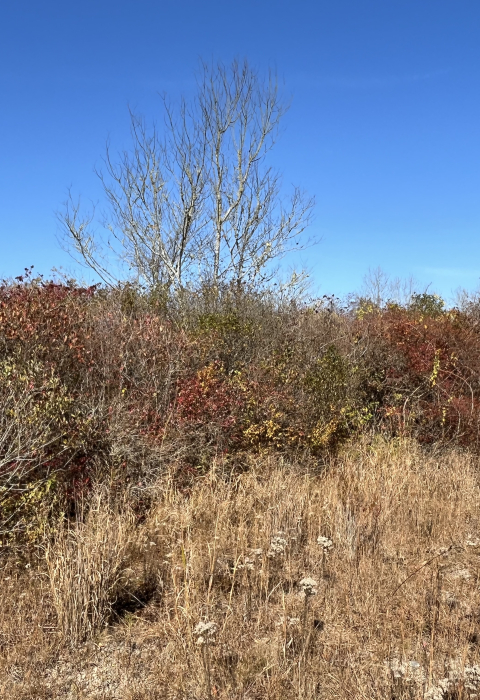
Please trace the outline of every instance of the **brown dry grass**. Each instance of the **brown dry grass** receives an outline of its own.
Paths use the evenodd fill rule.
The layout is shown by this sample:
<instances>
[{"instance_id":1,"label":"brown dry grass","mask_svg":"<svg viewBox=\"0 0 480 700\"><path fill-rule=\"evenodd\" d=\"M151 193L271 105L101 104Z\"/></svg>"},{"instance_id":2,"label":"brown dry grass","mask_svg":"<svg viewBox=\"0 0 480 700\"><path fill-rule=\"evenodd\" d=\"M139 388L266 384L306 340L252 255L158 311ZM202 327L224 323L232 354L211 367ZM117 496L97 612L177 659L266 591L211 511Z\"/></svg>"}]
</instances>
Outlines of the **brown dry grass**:
<instances>
[{"instance_id":1,"label":"brown dry grass","mask_svg":"<svg viewBox=\"0 0 480 700\"><path fill-rule=\"evenodd\" d=\"M134 538L132 515L125 506L120 514L112 510L105 487L95 493L85 518L69 526L61 524L52 543L47 544L45 555L48 579L50 583L52 603L56 613L58 630L63 642L75 646L86 639L94 637L105 625L111 617L112 603L121 592Z\"/></svg>"},{"instance_id":2,"label":"brown dry grass","mask_svg":"<svg viewBox=\"0 0 480 700\"><path fill-rule=\"evenodd\" d=\"M478 458L454 451L425 454L415 443L378 441L349 446L320 473L270 457L254 459L242 475L228 478L217 466L183 493L173 488L173 482L163 478L156 486L148 518L132 531L125 513L106 510L107 534L122 553L112 578L144 604L135 611L117 605L110 625L72 651L62 639L69 630L59 613L77 590L87 569L78 566L68 587L54 586L65 563L65 534L49 548L49 569L42 551L32 562L7 561L1 571L3 603L0 612L1 673L0 698L42 698L147 700L152 698L205 699L209 684L212 698L253 700L361 698L473 698L473 671L467 672L469 682L465 686L463 669L480 663L480 538L480 494ZM81 547L92 544L91 563L101 550L98 544L100 515L85 521ZM218 630L208 650L198 644L193 630L200 621L215 621ZM105 612L119 591L93 575L87 599L111 589ZM307 576L319 583L317 595L302 599L298 582ZM456 671L460 679L435 695L430 689ZM326 554L317 542L319 535L331 538L334 547ZM68 540L69 553L76 539Z\"/></svg>"}]
</instances>

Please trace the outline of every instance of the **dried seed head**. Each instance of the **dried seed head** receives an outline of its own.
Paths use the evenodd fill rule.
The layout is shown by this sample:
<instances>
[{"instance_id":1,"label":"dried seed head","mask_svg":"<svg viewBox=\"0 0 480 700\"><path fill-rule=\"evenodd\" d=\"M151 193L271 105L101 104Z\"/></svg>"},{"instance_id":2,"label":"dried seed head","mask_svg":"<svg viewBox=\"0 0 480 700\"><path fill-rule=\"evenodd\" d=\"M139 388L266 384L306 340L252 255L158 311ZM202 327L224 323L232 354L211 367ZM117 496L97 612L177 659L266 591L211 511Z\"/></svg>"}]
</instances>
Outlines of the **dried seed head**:
<instances>
[{"instance_id":1,"label":"dried seed head","mask_svg":"<svg viewBox=\"0 0 480 700\"><path fill-rule=\"evenodd\" d=\"M286 539L282 538L283 533L279 533L279 534L273 537L270 543L270 546L266 557L273 558L284 555L288 544Z\"/></svg>"},{"instance_id":2,"label":"dried seed head","mask_svg":"<svg viewBox=\"0 0 480 700\"><path fill-rule=\"evenodd\" d=\"M306 577L299 582L299 586L304 595L307 597L313 596L317 594L317 588L318 584L316 580L312 579L313 578Z\"/></svg>"},{"instance_id":3,"label":"dried seed head","mask_svg":"<svg viewBox=\"0 0 480 700\"><path fill-rule=\"evenodd\" d=\"M238 570L245 570L250 571L254 570L255 566L255 560L252 558L248 557L244 557L243 563L240 563L237 567Z\"/></svg>"},{"instance_id":4,"label":"dried seed head","mask_svg":"<svg viewBox=\"0 0 480 700\"><path fill-rule=\"evenodd\" d=\"M321 546L324 551L325 552L329 552L333 547L333 542L330 538L323 536L319 536L317 539L317 543Z\"/></svg>"},{"instance_id":5,"label":"dried seed head","mask_svg":"<svg viewBox=\"0 0 480 700\"><path fill-rule=\"evenodd\" d=\"M424 683L425 679L425 672L421 664L417 660L403 661L393 657L388 663L388 665L392 674L395 679L403 679L414 682L420 685Z\"/></svg>"},{"instance_id":6,"label":"dried seed head","mask_svg":"<svg viewBox=\"0 0 480 700\"><path fill-rule=\"evenodd\" d=\"M213 642L217 631L217 627L216 623L209 621L211 622L199 622L194 629L194 634L196 637L196 644L201 645L211 643Z\"/></svg>"},{"instance_id":7,"label":"dried seed head","mask_svg":"<svg viewBox=\"0 0 480 700\"><path fill-rule=\"evenodd\" d=\"M299 625L300 623L300 618L286 616L288 617L281 616L279 620L276 624L278 625L276 626L281 626L294 627Z\"/></svg>"}]
</instances>

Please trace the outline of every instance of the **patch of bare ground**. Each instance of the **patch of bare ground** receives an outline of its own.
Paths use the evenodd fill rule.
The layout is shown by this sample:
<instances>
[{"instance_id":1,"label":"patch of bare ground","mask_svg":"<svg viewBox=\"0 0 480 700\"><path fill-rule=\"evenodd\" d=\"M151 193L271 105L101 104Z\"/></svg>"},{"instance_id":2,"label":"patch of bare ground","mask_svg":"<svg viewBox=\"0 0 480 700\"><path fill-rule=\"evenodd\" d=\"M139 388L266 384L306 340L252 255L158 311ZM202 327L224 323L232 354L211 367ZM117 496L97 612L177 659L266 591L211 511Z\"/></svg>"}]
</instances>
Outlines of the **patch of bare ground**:
<instances>
[{"instance_id":1,"label":"patch of bare ground","mask_svg":"<svg viewBox=\"0 0 480 700\"><path fill-rule=\"evenodd\" d=\"M41 699L149 700L154 698L188 700L208 698L254 700L359 698L392 700L423 698L431 700L480 697L480 498L478 458L459 452L425 453L413 442L379 440L351 445L321 471L271 457L258 458L243 474L228 478L217 466L183 493L166 477L157 483L146 520L137 524L126 506L112 508L105 493L98 496L91 514L72 531L58 530L56 538L29 561L5 559L0 574L2 601L0 612L1 674L0 697L14 700Z\"/></svg>"}]
</instances>

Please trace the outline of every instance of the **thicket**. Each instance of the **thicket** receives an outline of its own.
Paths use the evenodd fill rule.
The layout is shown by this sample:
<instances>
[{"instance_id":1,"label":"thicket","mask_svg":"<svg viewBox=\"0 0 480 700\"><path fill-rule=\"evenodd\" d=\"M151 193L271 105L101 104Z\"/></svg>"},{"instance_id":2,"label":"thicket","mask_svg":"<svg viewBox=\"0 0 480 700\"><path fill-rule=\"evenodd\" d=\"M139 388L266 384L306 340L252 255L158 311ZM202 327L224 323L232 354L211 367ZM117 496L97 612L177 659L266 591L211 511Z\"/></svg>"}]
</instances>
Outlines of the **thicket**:
<instances>
[{"instance_id":1,"label":"thicket","mask_svg":"<svg viewBox=\"0 0 480 700\"><path fill-rule=\"evenodd\" d=\"M214 464L228 473L245 470L252 454L276 452L320 466L328 454L353 435L368 433L416 438L422 444L453 444L478 452L480 407L480 329L477 306L447 310L437 297L427 294L414 295L408 304L379 306L364 299L347 309L326 298L311 304L283 302L270 296L242 292L238 287L204 288L172 297L127 285L111 290L33 279L28 274L0 287L0 486L1 536L4 544L37 539L58 512L74 515L94 481L107 481L112 492L129 487L138 516L143 517L148 506L148 488L168 466L178 488L185 490Z\"/></svg>"}]
</instances>

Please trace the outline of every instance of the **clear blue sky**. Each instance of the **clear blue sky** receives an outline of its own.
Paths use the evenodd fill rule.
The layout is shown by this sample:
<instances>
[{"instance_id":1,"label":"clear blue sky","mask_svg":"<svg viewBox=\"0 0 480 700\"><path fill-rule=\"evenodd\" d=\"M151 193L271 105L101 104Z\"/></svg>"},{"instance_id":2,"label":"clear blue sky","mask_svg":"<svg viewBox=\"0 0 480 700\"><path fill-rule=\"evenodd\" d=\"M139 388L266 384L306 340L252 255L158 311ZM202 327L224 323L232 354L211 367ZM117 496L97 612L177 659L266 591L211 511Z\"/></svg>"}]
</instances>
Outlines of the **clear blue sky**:
<instances>
[{"instance_id":1,"label":"clear blue sky","mask_svg":"<svg viewBox=\"0 0 480 700\"><path fill-rule=\"evenodd\" d=\"M241 2L176 0L83 0L77 3L54 0L3 0L0 9L0 276L19 274L27 264L46 274L54 266L73 267L56 242L57 224L54 214L66 197L67 188L97 201L101 192L92 168L100 161L107 137L119 148L128 145L128 104L150 118L159 113L159 91L175 96L193 90L193 73L199 57L226 61L246 57L257 68L276 67L293 102L272 160L284 173L285 182L300 185L317 198L315 221L309 232L322 241L304 257L322 293L344 293L358 288L368 267L380 266L390 274L405 277L411 275L447 297L455 287L476 288L480 278L480 2L473 0L245 0Z\"/></svg>"}]
</instances>

